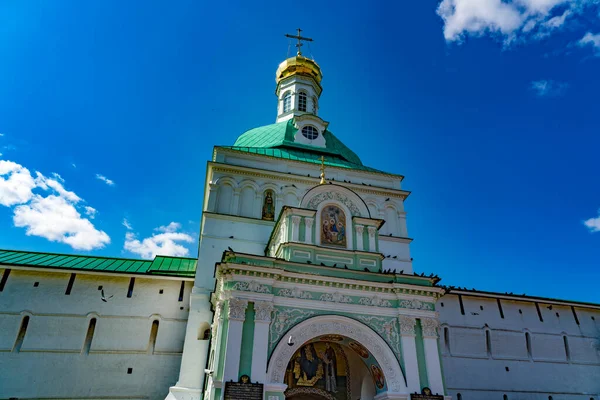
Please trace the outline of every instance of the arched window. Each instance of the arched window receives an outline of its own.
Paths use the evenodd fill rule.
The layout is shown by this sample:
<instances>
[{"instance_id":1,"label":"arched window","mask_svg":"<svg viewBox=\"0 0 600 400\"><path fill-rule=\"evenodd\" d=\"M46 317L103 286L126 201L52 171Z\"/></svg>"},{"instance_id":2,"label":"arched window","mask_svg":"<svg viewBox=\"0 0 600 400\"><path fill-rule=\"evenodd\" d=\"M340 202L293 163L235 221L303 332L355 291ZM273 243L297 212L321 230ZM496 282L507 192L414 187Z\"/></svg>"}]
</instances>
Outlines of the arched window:
<instances>
[{"instance_id":1,"label":"arched window","mask_svg":"<svg viewBox=\"0 0 600 400\"><path fill-rule=\"evenodd\" d=\"M318 109L318 102L317 97L312 97L312 114L317 115Z\"/></svg>"},{"instance_id":2,"label":"arched window","mask_svg":"<svg viewBox=\"0 0 600 400\"><path fill-rule=\"evenodd\" d=\"M298 110L301 111L306 112L307 110L307 97L306 93L302 92L300 92L298 98Z\"/></svg>"},{"instance_id":3,"label":"arched window","mask_svg":"<svg viewBox=\"0 0 600 400\"><path fill-rule=\"evenodd\" d=\"M461 393L457 393L457 400L462 400L462 396Z\"/></svg>"},{"instance_id":4,"label":"arched window","mask_svg":"<svg viewBox=\"0 0 600 400\"><path fill-rule=\"evenodd\" d=\"M307 139L312 140L316 139L318 136L318 130L314 127L309 125L302 128L302 135L307 138Z\"/></svg>"},{"instance_id":5,"label":"arched window","mask_svg":"<svg viewBox=\"0 0 600 400\"><path fill-rule=\"evenodd\" d=\"M290 92L286 92L284 95L283 100L283 111L284 113L290 111L291 107L291 97L292 97Z\"/></svg>"}]
</instances>

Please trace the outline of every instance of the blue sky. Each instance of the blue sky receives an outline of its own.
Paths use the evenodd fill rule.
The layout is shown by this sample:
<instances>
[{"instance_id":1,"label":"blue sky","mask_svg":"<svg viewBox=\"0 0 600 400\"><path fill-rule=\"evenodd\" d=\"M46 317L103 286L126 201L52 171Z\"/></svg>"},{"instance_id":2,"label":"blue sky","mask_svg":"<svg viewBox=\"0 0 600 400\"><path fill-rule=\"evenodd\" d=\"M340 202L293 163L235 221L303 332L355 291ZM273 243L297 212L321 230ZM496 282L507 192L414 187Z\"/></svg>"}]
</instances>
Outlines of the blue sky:
<instances>
[{"instance_id":1,"label":"blue sky","mask_svg":"<svg viewBox=\"0 0 600 400\"><path fill-rule=\"evenodd\" d=\"M317 8L278 2L77 2L0 2L0 248L138 257L159 252L195 256L206 163L215 144L231 145L246 129L275 122L274 72L288 53L289 41L282 36L300 27L315 40L304 52L315 57L324 73L320 112L336 135L357 152L367 166L405 175L404 188L413 192L406 203L415 270L439 273L444 283L481 289L599 302L597 286L600 242L599 128L600 10L594 1L538 0L445 0L441 2L328 2Z\"/></svg>"}]
</instances>

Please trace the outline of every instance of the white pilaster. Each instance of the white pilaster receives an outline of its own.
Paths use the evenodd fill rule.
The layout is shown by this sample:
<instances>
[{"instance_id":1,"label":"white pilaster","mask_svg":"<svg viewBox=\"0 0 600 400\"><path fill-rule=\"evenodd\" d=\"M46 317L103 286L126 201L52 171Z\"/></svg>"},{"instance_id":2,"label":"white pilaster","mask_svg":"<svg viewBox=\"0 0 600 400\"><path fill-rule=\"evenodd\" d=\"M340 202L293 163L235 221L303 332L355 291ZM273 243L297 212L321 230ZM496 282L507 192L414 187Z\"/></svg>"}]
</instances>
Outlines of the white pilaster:
<instances>
[{"instance_id":1,"label":"white pilaster","mask_svg":"<svg viewBox=\"0 0 600 400\"><path fill-rule=\"evenodd\" d=\"M283 206L283 196L280 194L275 193L274 195L275 197L275 213L274 218L276 222L278 218L280 213Z\"/></svg>"},{"instance_id":2,"label":"white pilaster","mask_svg":"<svg viewBox=\"0 0 600 400\"><path fill-rule=\"evenodd\" d=\"M415 392L420 393L421 391L415 338L416 336L415 330L416 318L404 315L400 315L398 318L400 326L402 353L402 355L404 362L407 382L408 392L413 393Z\"/></svg>"},{"instance_id":3,"label":"white pilaster","mask_svg":"<svg viewBox=\"0 0 600 400\"><path fill-rule=\"evenodd\" d=\"M437 328L439 323L436 319L430 318L423 318L421 321L422 326L424 347L429 386L433 394L439 393L440 395L444 395L444 390L442 376L439 353L438 350L438 337Z\"/></svg>"},{"instance_id":4,"label":"white pilaster","mask_svg":"<svg viewBox=\"0 0 600 400\"><path fill-rule=\"evenodd\" d=\"M313 242L312 229L314 221L314 218L305 217L305 242L308 244L314 244Z\"/></svg>"},{"instance_id":5,"label":"white pilaster","mask_svg":"<svg viewBox=\"0 0 600 400\"><path fill-rule=\"evenodd\" d=\"M241 190L240 188L234 188L233 191L233 199L232 203L231 214L238 215L240 214L239 206L239 202Z\"/></svg>"},{"instance_id":6,"label":"white pilaster","mask_svg":"<svg viewBox=\"0 0 600 400\"><path fill-rule=\"evenodd\" d=\"M294 242L298 242L299 240L299 224L300 226L301 217L296 215L291 216L292 224L292 239L290 239Z\"/></svg>"},{"instance_id":7,"label":"white pilaster","mask_svg":"<svg viewBox=\"0 0 600 400\"><path fill-rule=\"evenodd\" d=\"M218 186L217 184L211 182L210 184L209 182L209 187L208 202L206 211L211 212L215 212L216 210L216 202L217 198Z\"/></svg>"},{"instance_id":8,"label":"white pilaster","mask_svg":"<svg viewBox=\"0 0 600 400\"><path fill-rule=\"evenodd\" d=\"M269 326L271 321L271 315L274 307L272 302L262 301L257 301L254 305L255 312L254 335L251 374L251 378L252 382L259 382L264 383L266 380L267 358L268 348Z\"/></svg>"},{"instance_id":9,"label":"white pilaster","mask_svg":"<svg viewBox=\"0 0 600 400\"><path fill-rule=\"evenodd\" d=\"M223 375L223 381L227 382L231 380L237 382L239 378L239 368L241 352L242 331L245 318L245 314L248 303L248 301L243 299L232 298L229 300L228 311L228 317L229 321L228 328L224 370Z\"/></svg>"},{"instance_id":10,"label":"white pilaster","mask_svg":"<svg viewBox=\"0 0 600 400\"><path fill-rule=\"evenodd\" d=\"M259 218L258 219L262 218L262 211L263 203L264 199L263 194L264 193L258 192L255 197L255 205L253 213L255 218Z\"/></svg>"},{"instance_id":11,"label":"white pilaster","mask_svg":"<svg viewBox=\"0 0 600 400\"><path fill-rule=\"evenodd\" d=\"M364 249L363 237L364 227L363 225L356 225L355 229L356 231L356 239L357 237L356 244L356 250L361 251L365 250Z\"/></svg>"},{"instance_id":12,"label":"white pilaster","mask_svg":"<svg viewBox=\"0 0 600 400\"><path fill-rule=\"evenodd\" d=\"M378 228L371 226L368 227L369 241L369 251L372 252L376 252L375 238L375 234Z\"/></svg>"}]
</instances>

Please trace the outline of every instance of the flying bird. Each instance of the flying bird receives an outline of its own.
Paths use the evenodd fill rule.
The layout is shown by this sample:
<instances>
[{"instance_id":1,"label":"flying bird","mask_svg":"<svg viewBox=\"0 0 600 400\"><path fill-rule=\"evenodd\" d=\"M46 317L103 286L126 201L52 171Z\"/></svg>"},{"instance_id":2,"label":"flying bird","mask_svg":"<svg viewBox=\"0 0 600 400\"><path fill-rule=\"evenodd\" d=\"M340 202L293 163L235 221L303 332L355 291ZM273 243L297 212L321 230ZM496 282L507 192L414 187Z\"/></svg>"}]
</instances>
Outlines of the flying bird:
<instances>
[{"instance_id":1,"label":"flying bird","mask_svg":"<svg viewBox=\"0 0 600 400\"><path fill-rule=\"evenodd\" d=\"M103 302L107 302L109 300L115 296L113 295L112 295L108 297L105 296L104 291L102 288L101 293L101 299Z\"/></svg>"},{"instance_id":2,"label":"flying bird","mask_svg":"<svg viewBox=\"0 0 600 400\"><path fill-rule=\"evenodd\" d=\"M553 309L553 306L551 305L547 307L550 311L551 310Z\"/></svg>"},{"instance_id":3,"label":"flying bird","mask_svg":"<svg viewBox=\"0 0 600 400\"><path fill-rule=\"evenodd\" d=\"M229 239L233 239L235 237L233 236L229 236Z\"/></svg>"},{"instance_id":4,"label":"flying bird","mask_svg":"<svg viewBox=\"0 0 600 400\"><path fill-rule=\"evenodd\" d=\"M294 343L291 335L290 335L287 342L288 346L290 346L290 347L294 345Z\"/></svg>"},{"instance_id":5,"label":"flying bird","mask_svg":"<svg viewBox=\"0 0 600 400\"><path fill-rule=\"evenodd\" d=\"M390 201L390 198L386 198L385 202L386 201Z\"/></svg>"},{"instance_id":6,"label":"flying bird","mask_svg":"<svg viewBox=\"0 0 600 400\"><path fill-rule=\"evenodd\" d=\"M396 259L397 259L397 256L394 256L391 258Z\"/></svg>"}]
</instances>

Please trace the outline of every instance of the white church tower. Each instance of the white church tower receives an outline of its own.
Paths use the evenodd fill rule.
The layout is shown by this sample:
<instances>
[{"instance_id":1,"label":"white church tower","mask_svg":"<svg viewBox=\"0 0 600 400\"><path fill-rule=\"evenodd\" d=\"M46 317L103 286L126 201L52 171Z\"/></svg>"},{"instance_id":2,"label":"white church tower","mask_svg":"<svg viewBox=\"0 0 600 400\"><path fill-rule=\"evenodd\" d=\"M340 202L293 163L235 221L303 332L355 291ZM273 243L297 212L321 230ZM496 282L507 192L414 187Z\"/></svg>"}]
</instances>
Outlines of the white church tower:
<instances>
[{"instance_id":1,"label":"white church tower","mask_svg":"<svg viewBox=\"0 0 600 400\"><path fill-rule=\"evenodd\" d=\"M318 116L322 74L317 63L301 54L302 37L297 33L298 54L281 62L276 72L277 122L244 132L232 146L217 146L208 167L200 235L199 257L178 383L170 389L167 399L241 399L240 391L246 391L244 397L270 400L297 399L363 400L374 399L408 399L411 393L426 391L443 398L445 393L437 341L438 318L434 303L445 291L437 286L438 278L413 275L403 202L409 194L401 188L402 176L383 172L363 165L359 157L328 130L329 123Z\"/></svg>"}]
</instances>

